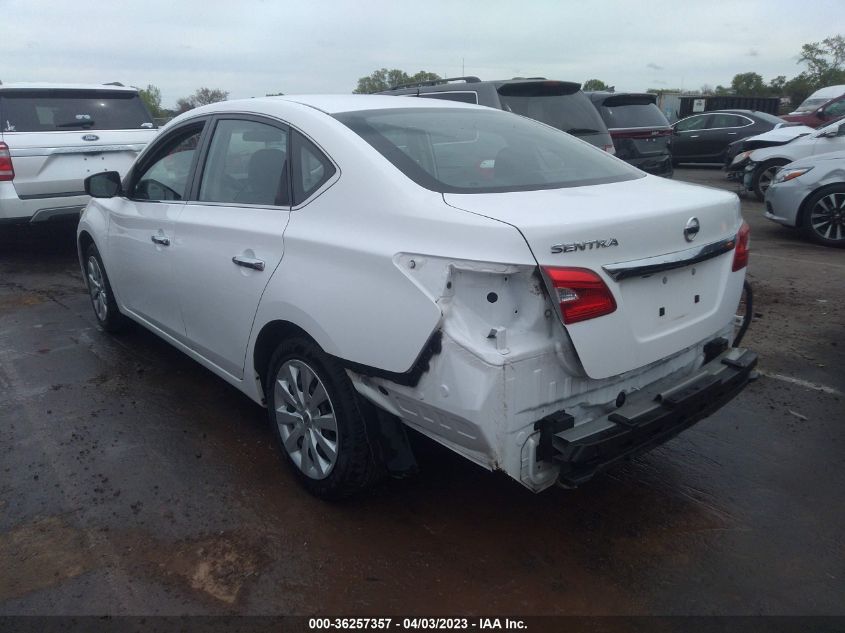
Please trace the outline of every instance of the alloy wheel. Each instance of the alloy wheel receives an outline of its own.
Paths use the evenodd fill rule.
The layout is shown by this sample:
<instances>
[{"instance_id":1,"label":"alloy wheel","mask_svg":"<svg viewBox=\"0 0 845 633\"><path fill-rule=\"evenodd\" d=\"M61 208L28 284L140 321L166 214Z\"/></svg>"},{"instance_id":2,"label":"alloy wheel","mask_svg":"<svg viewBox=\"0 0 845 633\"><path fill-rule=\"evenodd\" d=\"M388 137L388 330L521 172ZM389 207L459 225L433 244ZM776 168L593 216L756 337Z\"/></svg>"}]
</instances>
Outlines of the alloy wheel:
<instances>
[{"instance_id":1,"label":"alloy wheel","mask_svg":"<svg viewBox=\"0 0 845 633\"><path fill-rule=\"evenodd\" d=\"M94 310L98 318L101 322L105 321L108 315L108 297L103 274L99 262L95 256L91 255L88 259L87 266L87 277L90 296Z\"/></svg>"},{"instance_id":2,"label":"alloy wheel","mask_svg":"<svg viewBox=\"0 0 845 633\"><path fill-rule=\"evenodd\" d=\"M337 461L339 442L338 428L335 410L324 384L315 371L302 360L292 359L283 363L278 371L274 385L275 419L284 447L294 464L309 478L318 480L326 478L331 472Z\"/></svg>"},{"instance_id":3,"label":"alloy wheel","mask_svg":"<svg viewBox=\"0 0 845 633\"><path fill-rule=\"evenodd\" d=\"M826 240L839 241L845 239L845 193L831 193L818 200L811 210L810 225L815 233Z\"/></svg>"}]
</instances>

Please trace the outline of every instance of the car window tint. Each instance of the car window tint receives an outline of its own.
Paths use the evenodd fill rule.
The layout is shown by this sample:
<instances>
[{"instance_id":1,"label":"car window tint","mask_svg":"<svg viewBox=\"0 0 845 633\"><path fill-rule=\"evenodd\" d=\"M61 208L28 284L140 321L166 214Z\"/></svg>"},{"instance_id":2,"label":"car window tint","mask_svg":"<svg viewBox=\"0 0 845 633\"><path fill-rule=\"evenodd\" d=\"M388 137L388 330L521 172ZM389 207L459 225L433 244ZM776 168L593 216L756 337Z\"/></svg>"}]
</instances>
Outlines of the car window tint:
<instances>
[{"instance_id":1,"label":"car window tint","mask_svg":"<svg viewBox=\"0 0 845 633\"><path fill-rule=\"evenodd\" d=\"M445 92L423 93L416 96L424 98L455 101L472 104L478 104L477 93L475 92L462 91L464 92L454 91L456 92Z\"/></svg>"},{"instance_id":2,"label":"car window tint","mask_svg":"<svg viewBox=\"0 0 845 633\"><path fill-rule=\"evenodd\" d=\"M129 91L57 90L9 90L0 95L0 110L2 114L2 128L4 132L26 132L131 129L151 129L155 127L153 121L137 93Z\"/></svg>"},{"instance_id":3,"label":"car window tint","mask_svg":"<svg viewBox=\"0 0 845 633\"><path fill-rule=\"evenodd\" d=\"M684 131L699 130L704 128L707 122L707 116L694 116L678 121L675 126L678 131Z\"/></svg>"},{"instance_id":4,"label":"car window tint","mask_svg":"<svg viewBox=\"0 0 845 633\"><path fill-rule=\"evenodd\" d=\"M163 144L153 150L153 161L148 164L135 182L131 194L132 199L158 201L184 199L193 161L202 131L203 125L192 126L167 139Z\"/></svg>"},{"instance_id":5,"label":"car window tint","mask_svg":"<svg viewBox=\"0 0 845 633\"><path fill-rule=\"evenodd\" d=\"M407 176L419 185L438 192L469 193L547 189L616 182L642 177L642 173L596 148L529 118L518 117L493 109L403 108L395 110L358 111L338 114L334 116L357 133Z\"/></svg>"},{"instance_id":6,"label":"car window tint","mask_svg":"<svg viewBox=\"0 0 845 633\"><path fill-rule=\"evenodd\" d=\"M840 116L845 114L845 100L837 102L831 104L825 108L825 114L832 117Z\"/></svg>"},{"instance_id":7,"label":"car window tint","mask_svg":"<svg viewBox=\"0 0 845 633\"><path fill-rule=\"evenodd\" d=\"M239 204L253 204L279 206L290 205L288 170L288 133L286 129L250 120L225 119L217 123L210 146L201 182L199 201Z\"/></svg>"},{"instance_id":8,"label":"car window tint","mask_svg":"<svg viewBox=\"0 0 845 633\"><path fill-rule=\"evenodd\" d=\"M710 115L709 129L713 129L743 126L749 124L749 121L740 116L729 114L719 113L721 114L714 114Z\"/></svg>"},{"instance_id":9,"label":"car window tint","mask_svg":"<svg viewBox=\"0 0 845 633\"><path fill-rule=\"evenodd\" d=\"M336 171L334 166L322 151L300 133L293 132L295 157L293 179L294 204L297 205L303 202L320 188L325 182L329 180Z\"/></svg>"}]
</instances>

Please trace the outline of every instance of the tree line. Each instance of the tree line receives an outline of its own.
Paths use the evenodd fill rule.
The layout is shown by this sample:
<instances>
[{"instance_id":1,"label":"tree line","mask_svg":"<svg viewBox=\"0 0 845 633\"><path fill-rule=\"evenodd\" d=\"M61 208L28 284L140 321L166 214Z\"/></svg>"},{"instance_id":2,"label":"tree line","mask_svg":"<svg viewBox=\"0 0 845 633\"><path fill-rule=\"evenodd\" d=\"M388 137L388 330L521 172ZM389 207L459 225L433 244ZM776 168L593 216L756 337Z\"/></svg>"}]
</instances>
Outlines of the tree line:
<instances>
[{"instance_id":1,"label":"tree line","mask_svg":"<svg viewBox=\"0 0 845 633\"><path fill-rule=\"evenodd\" d=\"M680 92L707 95L769 96L788 97L793 105L799 104L814 91L825 86L845 83L845 36L836 35L817 42L803 44L797 63L807 65L805 69L789 80L785 75L779 75L766 82L758 72L743 72L735 75L729 86L718 85L714 87L705 84L698 90L663 89L650 88L646 91L655 93ZM224 90L201 87L189 96L178 99L174 110L162 107L160 89L151 84L138 92L154 117L159 118L171 117L199 106L226 100L230 92ZM353 94L370 94L386 90L404 84L441 80L438 74L422 70L412 75L402 70L382 68L358 79ZM613 86L594 78L583 83L583 90L612 90ZM272 96L284 94L280 92L265 95Z\"/></svg>"}]
</instances>

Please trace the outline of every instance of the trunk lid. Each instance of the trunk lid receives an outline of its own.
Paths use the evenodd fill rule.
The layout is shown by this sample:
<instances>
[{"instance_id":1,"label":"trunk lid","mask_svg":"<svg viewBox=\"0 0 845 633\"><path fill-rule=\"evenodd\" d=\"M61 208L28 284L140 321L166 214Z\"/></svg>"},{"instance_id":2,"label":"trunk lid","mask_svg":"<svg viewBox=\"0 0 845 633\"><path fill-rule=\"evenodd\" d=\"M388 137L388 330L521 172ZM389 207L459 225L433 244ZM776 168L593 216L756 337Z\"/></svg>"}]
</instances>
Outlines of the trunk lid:
<instances>
[{"instance_id":1,"label":"trunk lid","mask_svg":"<svg viewBox=\"0 0 845 633\"><path fill-rule=\"evenodd\" d=\"M599 380L655 362L697 343L720 330L733 318L741 293L744 271L732 273L733 250L693 264L615 279L607 270L634 267L645 259L652 263L691 253L708 244L721 242L735 236L741 223L738 198L732 193L649 176L635 180L601 185L521 192L478 194L444 194L445 202L454 207L501 221L519 229L540 266L588 268L601 276L613 294L618 308L611 314L565 326L588 376ZM691 242L686 240L684 228L694 216L701 226Z\"/></svg>"}]
</instances>

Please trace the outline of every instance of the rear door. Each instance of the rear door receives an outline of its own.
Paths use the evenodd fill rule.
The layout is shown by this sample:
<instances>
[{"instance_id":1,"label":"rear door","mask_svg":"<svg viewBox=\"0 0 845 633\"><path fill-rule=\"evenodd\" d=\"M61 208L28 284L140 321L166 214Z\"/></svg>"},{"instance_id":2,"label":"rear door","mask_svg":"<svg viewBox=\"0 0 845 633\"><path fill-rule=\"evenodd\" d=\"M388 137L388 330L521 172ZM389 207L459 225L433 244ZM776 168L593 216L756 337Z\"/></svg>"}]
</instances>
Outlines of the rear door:
<instances>
[{"instance_id":1,"label":"rear door","mask_svg":"<svg viewBox=\"0 0 845 633\"><path fill-rule=\"evenodd\" d=\"M9 145L15 168L14 186L19 198L62 197L84 195L83 179L93 173L112 170L124 175L138 154L157 133L151 118L136 92L108 90L22 90L5 90L0 93L0 123L5 141Z\"/></svg>"},{"instance_id":2,"label":"rear door","mask_svg":"<svg viewBox=\"0 0 845 633\"><path fill-rule=\"evenodd\" d=\"M185 207L177 222L178 247L174 251L175 274L185 322L188 345L198 353L235 378L242 378L246 348L259 301L266 285L281 261L284 251L283 235L290 217L292 200L291 165L301 165L301 161L291 159L301 148L299 137L292 139L289 127L275 120L245 115L221 115L215 119L213 132L191 200Z\"/></svg>"},{"instance_id":3,"label":"rear door","mask_svg":"<svg viewBox=\"0 0 845 633\"><path fill-rule=\"evenodd\" d=\"M173 264L173 253L178 243L175 222L184 208L186 198L192 182L206 120L200 119L187 122L171 130L155 144L136 166L127 184L127 197L111 199L107 266L114 290L124 308L142 321L183 342L185 333Z\"/></svg>"},{"instance_id":4,"label":"rear door","mask_svg":"<svg viewBox=\"0 0 845 633\"><path fill-rule=\"evenodd\" d=\"M742 137L746 129L750 131L753 121L743 116L727 113L713 113L709 115L708 128L701 132L700 145L702 155L723 160L728 144Z\"/></svg>"}]
</instances>

